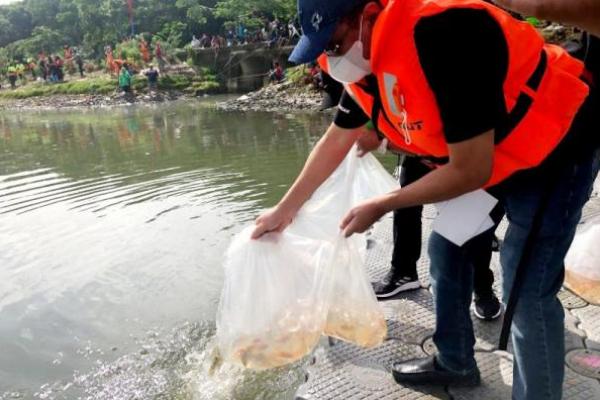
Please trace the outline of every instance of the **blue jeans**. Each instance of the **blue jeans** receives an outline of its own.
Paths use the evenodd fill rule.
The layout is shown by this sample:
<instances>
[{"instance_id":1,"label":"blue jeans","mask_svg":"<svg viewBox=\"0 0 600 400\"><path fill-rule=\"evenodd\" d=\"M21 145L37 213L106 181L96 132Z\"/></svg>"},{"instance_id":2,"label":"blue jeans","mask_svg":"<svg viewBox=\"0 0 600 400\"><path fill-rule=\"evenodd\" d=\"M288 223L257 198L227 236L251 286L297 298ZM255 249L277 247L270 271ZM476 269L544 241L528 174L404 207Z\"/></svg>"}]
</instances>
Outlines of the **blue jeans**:
<instances>
[{"instance_id":1,"label":"blue jeans","mask_svg":"<svg viewBox=\"0 0 600 400\"><path fill-rule=\"evenodd\" d=\"M543 198L548 202L541 228L533 247L533 256L529 258L512 327L512 339L515 358L513 374L513 400L552 400L561 398L564 373L564 311L556 296L564 280L564 258L573 239L583 206L589 198L600 166L600 153L595 151L549 169L533 170L508 183L499 193L495 193L504 207L509 221L509 226L501 252L501 260L504 282L504 303L513 284L515 272L523 251L523 245L530 232L532 222ZM465 375L475 369L474 349L475 339L469 311L473 287L472 246L477 246L490 231L475 238L460 248L437 234L432 234L429 247L436 316L436 330L433 339L439 350L437 360L442 367Z\"/></svg>"}]
</instances>

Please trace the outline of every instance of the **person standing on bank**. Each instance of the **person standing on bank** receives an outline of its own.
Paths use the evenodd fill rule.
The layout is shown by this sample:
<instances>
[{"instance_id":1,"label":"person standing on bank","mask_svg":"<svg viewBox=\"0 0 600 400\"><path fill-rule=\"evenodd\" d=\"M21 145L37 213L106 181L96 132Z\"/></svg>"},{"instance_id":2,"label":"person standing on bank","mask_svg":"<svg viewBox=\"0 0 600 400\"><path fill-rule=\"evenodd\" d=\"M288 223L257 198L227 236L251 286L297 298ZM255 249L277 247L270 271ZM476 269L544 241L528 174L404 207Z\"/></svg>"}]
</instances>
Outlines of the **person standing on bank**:
<instances>
[{"instance_id":1,"label":"person standing on bank","mask_svg":"<svg viewBox=\"0 0 600 400\"><path fill-rule=\"evenodd\" d=\"M321 67L346 86L346 90L358 106L341 113L364 113L393 144L408 152L434 159L440 166L413 184L363 203L349 211L340 225L346 236L364 231L389 211L447 200L484 187L501 200L510 223L501 254L505 297L513 282L518 265L524 263L519 302L515 310L512 333L514 352L513 398L517 400L561 399L564 374L564 311L556 296L565 275L563 262L600 166L600 143L595 112L597 96L581 77L585 66L557 46L546 45L534 27L515 19L497 7L479 0L328 0L298 0L303 36L289 59L296 63L308 62L324 54ZM476 385L481 381L473 350L475 340L469 313L473 281L471 264L466 256L471 242L460 248L436 233L431 234L429 249L436 316L434 340L439 352L433 357L396 363L392 369L396 382L417 384ZM333 123L314 149L299 177L277 206L257 219L253 238L286 228L304 203L344 159L363 129L345 129Z\"/></svg>"},{"instance_id":2,"label":"person standing on bank","mask_svg":"<svg viewBox=\"0 0 600 400\"><path fill-rule=\"evenodd\" d=\"M152 64L150 66L149 64L149 69L144 73L147 78L148 84L148 88L150 92L154 92L157 90L158 86L158 82L159 74L158 70L156 70Z\"/></svg>"}]
</instances>

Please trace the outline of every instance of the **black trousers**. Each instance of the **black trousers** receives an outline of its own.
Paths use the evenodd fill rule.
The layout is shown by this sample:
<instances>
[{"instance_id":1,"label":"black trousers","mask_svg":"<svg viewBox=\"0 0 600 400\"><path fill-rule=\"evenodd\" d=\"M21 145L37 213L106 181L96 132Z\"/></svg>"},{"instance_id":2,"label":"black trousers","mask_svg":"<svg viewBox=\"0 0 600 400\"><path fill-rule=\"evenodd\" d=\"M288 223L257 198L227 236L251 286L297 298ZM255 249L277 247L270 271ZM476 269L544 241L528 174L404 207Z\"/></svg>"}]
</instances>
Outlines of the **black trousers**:
<instances>
[{"instance_id":1,"label":"black trousers","mask_svg":"<svg viewBox=\"0 0 600 400\"><path fill-rule=\"evenodd\" d=\"M394 246L391 264L394 277L408 277L417 278L417 263L421 255L422 241L422 206L395 210L394 215L393 232ZM474 269L474 291L477 296L489 296L492 292L492 286L494 282L494 275L490 268L491 254L495 228L469 241L471 257ZM400 181L401 186L406 186L418 180L431 171L429 167L422 163L420 158L414 157L405 157L402 166ZM502 220L502 215L491 215L496 222Z\"/></svg>"}]
</instances>

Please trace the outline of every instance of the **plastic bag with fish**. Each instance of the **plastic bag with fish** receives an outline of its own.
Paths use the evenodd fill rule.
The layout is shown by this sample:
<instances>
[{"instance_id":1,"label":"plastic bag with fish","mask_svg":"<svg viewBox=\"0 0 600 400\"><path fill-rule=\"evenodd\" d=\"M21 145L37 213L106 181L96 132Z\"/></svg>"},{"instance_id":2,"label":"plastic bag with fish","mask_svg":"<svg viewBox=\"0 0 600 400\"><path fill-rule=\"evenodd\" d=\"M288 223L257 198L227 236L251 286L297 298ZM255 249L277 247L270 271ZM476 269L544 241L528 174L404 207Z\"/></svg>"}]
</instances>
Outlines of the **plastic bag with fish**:
<instances>
[{"instance_id":1,"label":"plastic bag with fish","mask_svg":"<svg viewBox=\"0 0 600 400\"><path fill-rule=\"evenodd\" d=\"M331 290L328 314L324 333L329 336L367 348L376 347L384 341L387 335L387 325L384 314L377 301L364 267L365 259L359 250L360 242L354 237L347 239L340 237L335 248L333 257L334 262L328 270Z\"/></svg>"},{"instance_id":2,"label":"plastic bag with fish","mask_svg":"<svg viewBox=\"0 0 600 400\"><path fill-rule=\"evenodd\" d=\"M304 205L290 226L282 233L272 233L254 241L249 238L254 227L249 227L236 237L227 251L225 265L225 281L217 318L217 341L223 359L253 369L268 369L288 364L301 359L312 351L323 333L364 346L374 346L382 341L386 331L384 320L364 270L366 235L355 235L349 239L340 238L339 223L349 208L368 198L386 193L398 187L397 183L371 154L359 159L355 147L341 164Z\"/></svg>"},{"instance_id":3,"label":"plastic bag with fish","mask_svg":"<svg viewBox=\"0 0 600 400\"><path fill-rule=\"evenodd\" d=\"M566 273L565 276L565 286L572 291L590 303L600 305L600 217L596 217L590 221L585 223L577 233L565 260Z\"/></svg>"}]
</instances>

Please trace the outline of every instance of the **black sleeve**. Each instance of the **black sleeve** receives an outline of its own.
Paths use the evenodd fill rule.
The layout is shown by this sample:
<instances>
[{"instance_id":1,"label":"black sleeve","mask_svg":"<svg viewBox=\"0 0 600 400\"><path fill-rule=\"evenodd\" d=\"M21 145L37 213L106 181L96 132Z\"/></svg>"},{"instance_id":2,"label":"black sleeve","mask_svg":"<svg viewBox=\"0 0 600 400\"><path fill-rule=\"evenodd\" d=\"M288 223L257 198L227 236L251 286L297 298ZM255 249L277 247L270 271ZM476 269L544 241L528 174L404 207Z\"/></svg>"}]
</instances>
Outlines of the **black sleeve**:
<instances>
[{"instance_id":1,"label":"black sleeve","mask_svg":"<svg viewBox=\"0 0 600 400\"><path fill-rule=\"evenodd\" d=\"M451 9L440 14L422 19L415 28L415 39L421 65L431 88L435 95L441 115L447 143L456 143L473 138L498 126L507 114L503 91L503 86L508 68L508 47L503 33L497 22L484 10L462 9Z\"/></svg>"},{"instance_id":2,"label":"black sleeve","mask_svg":"<svg viewBox=\"0 0 600 400\"><path fill-rule=\"evenodd\" d=\"M344 91L341 97L337 112L334 119L334 124L339 127L346 129L351 129L358 128L366 124L370 119L348 93Z\"/></svg>"},{"instance_id":3,"label":"black sleeve","mask_svg":"<svg viewBox=\"0 0 600 400\"><path fill-rule=\"evenodd\" d=\"M585 42L586 44L586 54L585 58L586 68L594 75L595 79L597 85L600 78L600 38L587 33Z\"/></svg>"}]
</instances>

